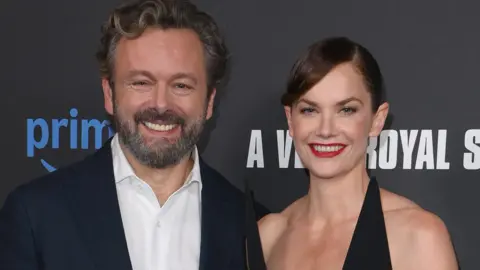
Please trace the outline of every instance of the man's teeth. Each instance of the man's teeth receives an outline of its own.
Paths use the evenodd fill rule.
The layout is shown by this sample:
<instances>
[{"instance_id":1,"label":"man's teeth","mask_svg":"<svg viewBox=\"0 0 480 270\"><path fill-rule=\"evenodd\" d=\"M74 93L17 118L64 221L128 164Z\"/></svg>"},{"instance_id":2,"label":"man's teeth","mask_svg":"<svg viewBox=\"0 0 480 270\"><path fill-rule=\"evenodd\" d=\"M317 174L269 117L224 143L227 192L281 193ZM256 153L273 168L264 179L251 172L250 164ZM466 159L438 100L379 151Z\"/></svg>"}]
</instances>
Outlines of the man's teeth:
<instances>
[{"instance_id":1,"label":"man's teeth","mask_svg":"<svg viewBox=\"0 0 480 270\"><path fill-rule=\"evenodd\" d=\"M314 148L316 151L321 152L334 152L339 150L343 148L343 146L325 146L315 145Z\"/></svg>"},{"instance_id":2,"label":"man's teeth","mask_svg":"<svg viewBox=\"0 0 480 270\"><path fill-rule=\"evenodd\" d=\"M144 122L144 125L150 129L157 131L167 131L171 130L177 126L176 124L165 125L150 123L152 122Z\"/></svg>"}]
</instances>

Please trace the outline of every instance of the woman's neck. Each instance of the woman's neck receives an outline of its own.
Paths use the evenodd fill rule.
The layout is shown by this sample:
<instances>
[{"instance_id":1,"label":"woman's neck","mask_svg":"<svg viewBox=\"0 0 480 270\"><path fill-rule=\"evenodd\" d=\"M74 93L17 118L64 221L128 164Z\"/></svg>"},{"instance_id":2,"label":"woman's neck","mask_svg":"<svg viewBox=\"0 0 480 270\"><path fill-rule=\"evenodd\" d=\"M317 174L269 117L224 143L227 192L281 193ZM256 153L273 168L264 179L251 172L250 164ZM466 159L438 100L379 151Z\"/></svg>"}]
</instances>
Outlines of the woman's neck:
<instances>
[{"instance_id":1,"label":"woman's neck","mask_svg":"<svg viewBox=\"0 0 480 270\"><path fill-rule=\"evenodd\" d=\"M306 208L308 219L312 222L338 223L351 218L357 217L363 204L363 203L370 179L364 166L358 166L355 169L345 174L339 175L333 178L326 179L317 177L311 174L310 177L310 186L308 194L306 198Z\"/></svg>"}]
</instances>

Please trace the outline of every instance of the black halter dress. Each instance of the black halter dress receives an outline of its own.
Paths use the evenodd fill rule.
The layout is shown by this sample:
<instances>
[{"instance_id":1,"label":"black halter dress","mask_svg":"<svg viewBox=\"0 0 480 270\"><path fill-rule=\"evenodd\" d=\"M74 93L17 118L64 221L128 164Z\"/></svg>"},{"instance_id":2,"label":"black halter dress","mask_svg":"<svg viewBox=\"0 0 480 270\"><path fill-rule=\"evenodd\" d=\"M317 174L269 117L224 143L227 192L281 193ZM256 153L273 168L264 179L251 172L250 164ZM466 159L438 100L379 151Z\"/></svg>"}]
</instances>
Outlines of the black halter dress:
<instances>
[{"instance_id":1,"label":"black halter dress","mask_svg":"<svg viewBox=\"0 0 480 270\"><path fill-rule=\"evenodd\" d=\"M376 179L372 177L369 184L362 207L354 232L347 254L342 270L391 270L392 268L384 218L380 196L380 190ZM246 198L247 210L246 222L247 228L247 244L246 251L247 269L252 270L266 270L258 229L253 208L253 202L252 195L247 186L247 194Z\"/></svg>"}]
</instances>

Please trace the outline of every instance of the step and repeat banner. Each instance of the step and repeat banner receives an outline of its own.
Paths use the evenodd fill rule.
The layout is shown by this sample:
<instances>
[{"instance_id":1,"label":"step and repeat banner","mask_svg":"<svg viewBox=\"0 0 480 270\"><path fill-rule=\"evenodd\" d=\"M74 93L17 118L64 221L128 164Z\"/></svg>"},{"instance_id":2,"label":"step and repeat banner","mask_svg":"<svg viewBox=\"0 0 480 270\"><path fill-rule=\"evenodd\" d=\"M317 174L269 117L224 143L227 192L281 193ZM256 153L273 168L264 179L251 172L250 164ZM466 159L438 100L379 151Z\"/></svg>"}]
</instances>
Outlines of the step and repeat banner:
<instances>
[{"instance_id":1,"label":"step and repeat banner","mask_svg":"<svg viewBox=\"0 0 480 270\"><path fill-rule=\"evenodd\" d=\"M294 61L305 48L314 41L336 35L347 36L368 48L378 60L386 80L387 96L391 109L388 124L379 137L370 139L366 165L384 188L409 198L442 218L450 230L463 269L478 269L477 257L480 252L480 94L480 34L480 2L473 0L427 0L421 1L367 0L363 1L273 0L199 0L195 2L214 16L225 33L233 57L231 79L217 104L216 111L200 144L203 158L241 189L247 177L258 200L274 211L279 211L307 192L308 180L289 137L280 97L285 89L287 76ZM0 183L0 206L11 190L20 184L81 159L101 146L112 134L103 107L103 100L97 64L94 55L99 40L101 24L118 1L70 0L23 1L1 0L0 17L2 28L0 57L2 131L2 179Z\"/></svg>"}]
</instances>

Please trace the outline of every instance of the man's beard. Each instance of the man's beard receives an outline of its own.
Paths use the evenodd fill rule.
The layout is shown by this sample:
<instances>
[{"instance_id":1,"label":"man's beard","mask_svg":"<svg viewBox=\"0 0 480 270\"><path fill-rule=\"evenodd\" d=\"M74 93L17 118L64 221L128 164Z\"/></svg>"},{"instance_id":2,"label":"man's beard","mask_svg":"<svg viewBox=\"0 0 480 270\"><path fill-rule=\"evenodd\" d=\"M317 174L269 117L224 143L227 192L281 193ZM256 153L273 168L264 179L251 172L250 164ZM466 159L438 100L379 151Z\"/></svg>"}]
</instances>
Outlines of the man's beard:
<instances>
[{"instance_id":1,"label":"man's beard","mask_svg":"<svg viewBox=\"0 0 480 270\"><path fill-rule=\"evenodd\" d=\"M171 110L167 110L162 112L155 108L149 108L135 113L133 120L126 120L124 116L119 111L116 103L114 106L114 119L119 138L123 144L141 164L153 168L159 169L164 168L178 164L186 155L191 153L200 138L206 119L206 107L201 116L195 119L186 120ZM152 142L147 142L142 136L139 130L139 125L143 125L144 122L150 122L154 123L158 121L165 125L178 125L181 130L180 136L175 142L171 142L166 138L160 138L156 139Z\"/></svg>"}]
</instances>

